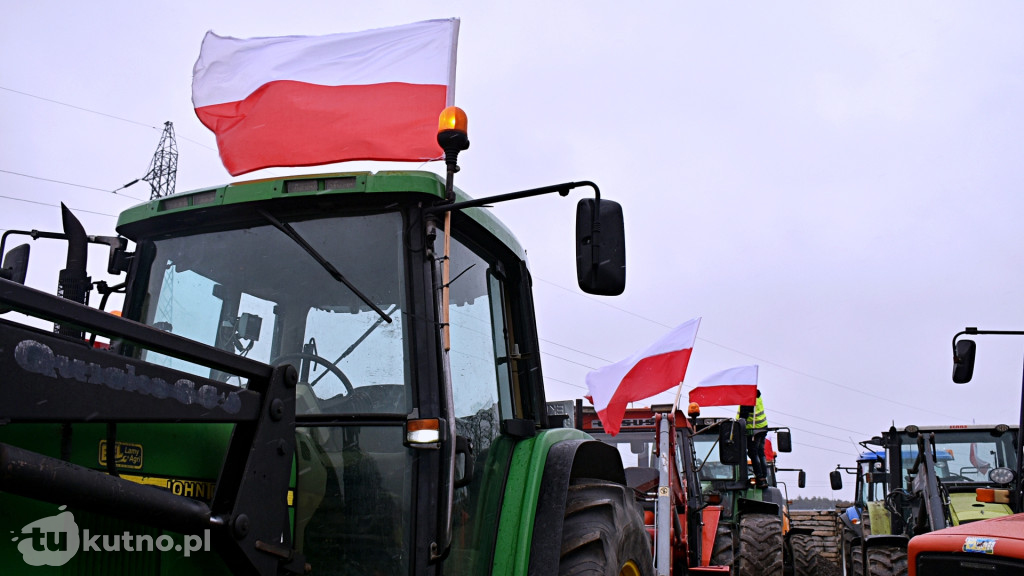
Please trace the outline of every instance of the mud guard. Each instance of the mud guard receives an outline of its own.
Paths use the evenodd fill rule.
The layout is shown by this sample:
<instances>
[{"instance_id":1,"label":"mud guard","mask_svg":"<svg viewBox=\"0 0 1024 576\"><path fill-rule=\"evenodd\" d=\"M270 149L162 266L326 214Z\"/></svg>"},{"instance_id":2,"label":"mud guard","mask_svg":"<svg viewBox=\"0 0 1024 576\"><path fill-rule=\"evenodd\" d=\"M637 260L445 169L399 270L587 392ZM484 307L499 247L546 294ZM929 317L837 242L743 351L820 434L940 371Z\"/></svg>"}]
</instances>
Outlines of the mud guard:
<instances>
[{"instance_id":1,"label":"mud guard","mask_svg":"<svg viewBox=\"0 0 1024 576\"><path fill-rule=\"evenodd\" d=\"M863 540L865 548L870 548L880 546L892 546L906 550L909 543L909 538L904 535L877 535L873 536L869 536Z\"/></svg>"},{"instance_id":2,"label":"mud guard","mask_svg":"<svg viewBox=\"0 0 1024 576\"><path fill-rule=\"evenodd\" d=\"M549 450L539 493L530 552L528 575L551 574L558 570L561 547L561 540L551 536L562 534L562 524L565 513L565 500L571 480L577 478L591 478L605 480L625 485L625 476L618 451L613 447L595 440L574 439L556 443Z\"/></svg>"},{"instance_id":3,"label":"mud guard","mask_svg":"<svg viewBox=\"0 0 1024 576\"><path fill-rule=\"evenodd\" d=\"M754 513L781 516L781 508L777 503L743 498L738 498L736 506L737 516L741 516L745 514Z\"/></svg>"},{"instance_id":4,"label":"mud guard","mask_svg":"<svg viewBox=\"0 0 1024 576\"><path fill-rule=\"evenodd\" d=\"M863 536L863 529L859 521L859 515L856 509L851 507L839 515L839 518L843 525L853 536L854 543L858 546ZM850 515L852 511L858 521L855 525Z\"/></svg>"},{"instance_id":5,"label":"mud guard","mask_svg":"<svg viewBox=\"0 0 1024 576\"><path fill-rule=\"evenodd\" d=\"M720 521L722 509L720 506L707 506L701 512L703 524L702 538L701 557L700 566L709 566L714 546L715 539Z\"/></svg>"}]
</instances>

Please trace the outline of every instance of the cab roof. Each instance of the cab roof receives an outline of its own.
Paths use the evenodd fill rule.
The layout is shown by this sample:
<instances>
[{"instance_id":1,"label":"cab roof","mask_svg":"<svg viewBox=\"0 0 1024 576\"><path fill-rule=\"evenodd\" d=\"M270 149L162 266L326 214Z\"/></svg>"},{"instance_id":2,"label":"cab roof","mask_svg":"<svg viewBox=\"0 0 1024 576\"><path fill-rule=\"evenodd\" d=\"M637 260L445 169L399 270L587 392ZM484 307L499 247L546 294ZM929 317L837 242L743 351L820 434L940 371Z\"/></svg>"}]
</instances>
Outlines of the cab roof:
<instances>
[{"instance_id":1,"label":"cab roof","mask_svg":"<svg viewBox=\"0 0 1024 576\"><path fill-rule=\"evenodd\" d=\"M403 193L425 195L427 202L433 203L445 199L445 182L443 176L427 171L381 171L377 172L347 172L301 175L245 181L187 191L148 201L124 210L118 218L117 230L132 240L141 223L152 218L214 207L276 199L360 194ZM521 258L525 258L525 252L511 231L486 208L468 208L464 213L489 231ZM472 199L456 187L456 202Z\"/></svg>"}]
</instances>

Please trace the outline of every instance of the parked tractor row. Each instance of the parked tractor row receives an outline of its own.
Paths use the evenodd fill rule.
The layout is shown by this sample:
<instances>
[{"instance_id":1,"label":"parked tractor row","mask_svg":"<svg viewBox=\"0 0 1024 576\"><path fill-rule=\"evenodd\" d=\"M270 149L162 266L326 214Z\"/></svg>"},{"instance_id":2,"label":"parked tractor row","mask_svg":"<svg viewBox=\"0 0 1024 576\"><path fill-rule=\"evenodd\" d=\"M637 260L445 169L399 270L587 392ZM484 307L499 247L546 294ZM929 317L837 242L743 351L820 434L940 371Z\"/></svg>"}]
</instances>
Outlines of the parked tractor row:
<instances>
[{"instance_id":1,"label":"parked tractor row","mask_svg":"<svg viewBox=\"0 0 1024 576\"><path fill-rule=\"evenodd\" d=\"M804 487L805 475L801 469L779 469L770 441L765 448L769 465L768 488L757 488L749 471L744 420L725 418L699 418L698 407L692 404L688 415L670 405L627 409L618 435L608 435L594 409L578 400L568 405L555 403L554 411L565 416L571 425L616 448L624 463L627 485L637 493L652 542L656 574L729 573L742 576L792 574L802 576L814 574L817 554L808 530L790 527L784 485L777 481L777 472L799 472L799 486ZM770 428L776 433L780 452L791 452L791 435L787 428Z\"/></svg>"},{"instance_id":2,"label":"parked tractor row","mask_svg":"<svg viewBox=\"0 0 1024 576\"><path fill-rule=\"evenodd\" d=\"M865 450L854 467L839 467L831 473L832 489L842 489L842 473L856 475L853 504L841 514L843 561L847 576L958 575L982 573L996 575L1024 573L1024 541L1019 530L1023 523L1022 494L1021 427L1000 424L996 425L967 425L894 427L861 444ZM972 378L974 358L974 341L954 339L954 382L965 383ZM959 335L985 333L971 328Z\"/></svg>"}]
</instances>

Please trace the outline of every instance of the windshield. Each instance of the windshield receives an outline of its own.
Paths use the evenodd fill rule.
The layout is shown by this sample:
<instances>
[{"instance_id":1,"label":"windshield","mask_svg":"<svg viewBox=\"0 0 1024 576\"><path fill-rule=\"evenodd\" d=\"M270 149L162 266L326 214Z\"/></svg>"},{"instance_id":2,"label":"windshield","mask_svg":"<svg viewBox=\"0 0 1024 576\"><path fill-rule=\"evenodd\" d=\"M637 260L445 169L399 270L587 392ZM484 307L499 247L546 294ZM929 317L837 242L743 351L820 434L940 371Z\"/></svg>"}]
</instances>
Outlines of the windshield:
<instances>
[{"instance_id":1,"label":"windshield","mask_svg":"<svg viewBox=\"0 0 1024 576\"><path fill-rule=\"evenodd\" d=\"M402 309L404 305L402 220L399 213L289 221L295 232L371 301L389 314L393 321L388 323L361 298L337 279L293 238L271 225L166 238L147 243L143 251L152 259L143 319L148 324L255 360L276 365L289 362L300 371L297 413L408 413L407 356L404 344ZM245 386L244 379L150 351L145 360L209 378Z\"/></svg>"},{"instance_id":2,"label":"windshield","mask_svg":"<svg viewBox=\"0 0 1024 576\"><path fill-rule=\"evenodd\" d=\"M590 433L594 438L617 449L620 455L623 467L657 468L659 459L654 454L655 449L654 440L655 432L651 430L646 432L626 432L613 436L602 433Z\"/></svg>"},{"instance_id":3,"label":"windshield","mask_svg":"<svg viewBox=\"0 0 1024 576\"><path fill-rule=\"evenodd\" d=\"M699 472L699 478L704 481L717 480L734 480L734 467L721 463L717 444L718 440L717 432L697 435L693 437L695 456Z\"/></svg>"},{"instance_id":4,"label":"windshield","mask_svg":"<svg viewBox=\"0 0 1024 576\"><path fill-rule=\"evenodd\" d=\"M945 483L989 483L988 474L994 467L1007 467L1016 470L1016 455L1013 447L1016 430L1011 428L1001 434L990 429L954 430L945 430L935 431L934 443L936 454L935 472L938 479ZM901 432L902 454L904 468L910 469L917 456L917 440Z\"/></svg>"}]
</instances>

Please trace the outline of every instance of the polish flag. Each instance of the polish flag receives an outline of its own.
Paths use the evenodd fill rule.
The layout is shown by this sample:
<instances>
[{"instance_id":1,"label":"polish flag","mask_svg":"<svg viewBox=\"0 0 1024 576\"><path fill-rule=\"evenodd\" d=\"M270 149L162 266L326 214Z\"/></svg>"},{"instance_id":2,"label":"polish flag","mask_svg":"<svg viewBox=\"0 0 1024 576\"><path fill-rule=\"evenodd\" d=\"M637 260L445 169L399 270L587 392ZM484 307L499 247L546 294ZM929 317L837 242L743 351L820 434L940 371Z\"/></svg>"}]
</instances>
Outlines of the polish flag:
<instances>
[{"instance_id":1,"label":"polish flag","mask_svg":"<svg viewBox=\"0 0 1024 576\"><path fill-rule=\"evenodd\" d=\"M701 381L697 387L690 391L688 401L697 403L701 406L719 406L742 405L753 406L756 401L758 374L758 365L751 365L731 368L712 374Z\"/></svg>"},{"instance_id":2,"label":"polish flag","mask_svg":"<svg viewBox=\"0 0 1024 576\"><path fill-rule=\"evenodd\" d=\"M586 379L591 398L605 431L614 436L618 433L628 403L645 399L670 389L683 381L700 322L699 317L680 325L649 347L619 362L588 373Z\"/></svg>"},{"instance_id":3,"label":"polish flag","mask_svg":"<svg viewBox=\"0 0 1024 576\"><path fill-rule=\"evenodd\" d=\"M229 174L237 175L263 168L278 166L306 166L353 160L426 161L444 157L435 137L439 112L453 104L459 19L429 20L395 27L320 36L297 36L239 39L206 33L193 73L193 102L198 119L215 133L222 161Z\"/></svg>"}]
</instances>

